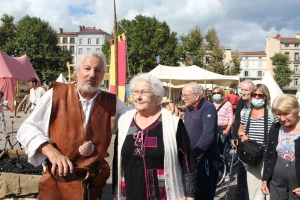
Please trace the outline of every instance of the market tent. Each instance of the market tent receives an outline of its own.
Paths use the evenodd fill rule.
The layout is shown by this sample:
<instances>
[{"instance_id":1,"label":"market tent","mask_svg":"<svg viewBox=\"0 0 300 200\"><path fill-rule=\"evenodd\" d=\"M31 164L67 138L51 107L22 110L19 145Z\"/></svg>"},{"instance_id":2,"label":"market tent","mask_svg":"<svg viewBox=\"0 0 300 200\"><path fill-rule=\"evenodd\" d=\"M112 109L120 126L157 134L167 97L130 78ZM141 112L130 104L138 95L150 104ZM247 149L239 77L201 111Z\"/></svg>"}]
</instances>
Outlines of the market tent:
<instances>
[{"instance_id":1,"label":"market tent","mask_svg":"<svg viewBox=\"0 0 300 200\"><path fill-rule=\"evenodd\" d=\"M9 56L2 51L0 49L0 89L4 94L4 99L8 100L8 105L11 109L13 106L14 96L16 95L16 91L15 89L17 81L25 81L27 82L30 78L34 77L38 79L39 84L40 86L40 80L37 75L32 66L26 54L20 57L13 57Z\"/></svg>"},{"instance_id":2,"label":"market tent","mask_svg":"<svg viewBox=\"0 0 300 200\"><path fill-rule=\"evenodd\" d=\"M190 82L194 82L192 81L202 84L213 84L221 86L228 86L233 84L237 84L239 81L239 76L226 76L211 72L194 65L185 67L175 67L162 65L158 65L158 66L149 72L149 74L151 74L158 78L163 82L170 83L173 85L181 85Z\"/></svg>"},{"instance_id":3,"label":"market tent","mask_svg":"<svg viewBox=\"0 0 300 200\"><path fill-rule=\"evenodd\" d=\"M181 89L186 83L195 81L199 84L201 84L204 89L212 88L216 85L221 86L228 86L234 84L238 84L239 80L239 76L228 76L222 75L205 70L199 67L194 65L185 67L174 67L162 65L159 65L148 73L151 74L158 78L163 83L165 92L165 96L168 96L171 101L175 103L179 103L181 99L180 100L180 95Z\"/></svg>"},{"instance_id":4,"label":"market tent","mask_svg":"<svg viewBox=\"0 0 300 200\"><path fill-rule=\"evenodd\" d=\"M68 83L68 81L67 81L62 73L61 72L59 76L56 80L57 82L64 83Z\"/></svg>"}]
</instances>

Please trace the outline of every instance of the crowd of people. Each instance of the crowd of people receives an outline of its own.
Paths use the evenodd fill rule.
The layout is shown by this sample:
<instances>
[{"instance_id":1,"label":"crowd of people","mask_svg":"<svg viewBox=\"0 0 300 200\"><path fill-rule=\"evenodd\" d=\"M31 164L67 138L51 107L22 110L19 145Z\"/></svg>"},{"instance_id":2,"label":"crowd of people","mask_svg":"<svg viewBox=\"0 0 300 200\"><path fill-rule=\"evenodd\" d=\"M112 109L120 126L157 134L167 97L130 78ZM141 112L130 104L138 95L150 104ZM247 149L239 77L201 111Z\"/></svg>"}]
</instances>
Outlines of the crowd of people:
<instances>
[{"instance_id":1,"label":"crowd of people","mask_svg":"<svg viewBox=\"0 0 300 200\"><path fill-rule=\"evenodd\" d=\"M17 112L23 111L31 113L18 130L17 138L28 155L28 161L35 166L42 165L44 170L39 186L39 199L100 199L107 180L110 175L110 167L105 159L109 156L107 151L111 141L112 134L116 134L113 159L112 179L113 194L111 198L133 200L167 199L176 200L214 200L219 173L220 153L227 161L226 152L230 145L237 147L250 140L257 142L264 149L261 162L256 166L252 166L239 160L235 196L235 200L286 199L300 199L300 126L298 115L300 108L296 97L292 95L279 95L272 104L270 97L270 92L264 84L254 85L252 81L246 80L238 85L238 95L231 91L228 96L220 86L212 89L212 102L206 100L203 88L195 82L187 83L182 89L181 98L185 108L183 118L179 116L175 105L171 103L161 103L165 93L162 84L155 76L143 73L135 76L130 83L130 89L132 96L132 106L127 106L113 94L98 89L104 75L106 67L105 57L100 52L90 52L83 55L80 63L75 67L77 82L66 84L54 82L48 92L38 86L37 79L29 79L30 91L27 97L28 102L18 108ZM0 92L0 118L4 120L2 108L6 104ZM226 174L225 181L230 181L230 175ZM3 133L5 128L2 123Z\"/></svg>"}]
</instances>

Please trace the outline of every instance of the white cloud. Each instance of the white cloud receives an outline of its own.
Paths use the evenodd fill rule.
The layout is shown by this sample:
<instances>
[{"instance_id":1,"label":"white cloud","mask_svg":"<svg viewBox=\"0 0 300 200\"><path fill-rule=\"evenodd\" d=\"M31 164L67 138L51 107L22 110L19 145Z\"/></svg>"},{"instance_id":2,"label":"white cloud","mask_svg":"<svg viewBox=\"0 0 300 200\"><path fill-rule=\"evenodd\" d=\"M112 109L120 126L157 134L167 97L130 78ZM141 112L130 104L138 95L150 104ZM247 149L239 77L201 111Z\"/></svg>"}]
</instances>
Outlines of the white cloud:
<instances>
[{"instance_id":1,"label":"white cloud","mask_svg":"<svg viewBox=\"0 0 300 200\"><path fill-rule=\"evenodd\" d=\"M287 37L294 37L296 33L300 32L299 24L300 20L297 9L299 8L300 4L299 0L291 0L287 3L281 0L253 0L249 1L231 0L132 0L126 1L120 0L116 0L118 21L125 19L132 20L136 15L140 14L152 17L154 16L160 21L166 21L172 31L177 32L178 35L186 34L197 25L200 27L201 31L205 31L213 25L218 31L222 43L228 48L234 49L237 45L241 51L253 51L264 50L266 36L273 37L278 33ZM26 15L38 17L49 22L54 29L62 28L66 31L77 31L78 25L93 26L112 34L113 28L114 9L113 1L101 0L63 0L0 0L0 7L6 9L0 9L1 16L5 13L14 16L15 22ZM69 9L70 5L74 8L84 8L82 12L74 14Z\"/></svg>"}]
</instances>

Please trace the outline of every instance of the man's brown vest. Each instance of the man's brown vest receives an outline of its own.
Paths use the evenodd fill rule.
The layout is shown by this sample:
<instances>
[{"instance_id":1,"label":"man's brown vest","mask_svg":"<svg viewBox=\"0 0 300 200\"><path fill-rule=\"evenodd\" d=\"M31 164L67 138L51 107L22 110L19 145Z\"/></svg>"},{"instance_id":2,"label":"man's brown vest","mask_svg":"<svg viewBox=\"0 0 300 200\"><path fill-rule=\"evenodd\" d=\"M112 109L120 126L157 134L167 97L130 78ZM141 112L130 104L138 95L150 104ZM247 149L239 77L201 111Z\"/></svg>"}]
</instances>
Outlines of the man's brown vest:
<instances>
[{"instance_id":1,"label":"man's brown vest","mask_svg":"<svg viewBox=\"0 0 300 200\"><path fill-rule=\"evenodd\" d=\"M54 147L60 150L64 155L68 157L75 167L88 167L94 169L101 167L100 173L96 173L96 177L90 180L66 182L57 182L50 173L52 163L48 162L48 168L41 178L39 185L39 198L42 200L66 200L70 199L75 200L82 200L87 199L87 184L91 184L95 186L90 189L90 199L94 200L102 194L102 190L110 174L110 169L108 164L104 158L109 156L107 150L110 144L112 133L113 122L112 118L115 114L116 108L116 95L104 92L100 93L95 100L87 128L89 139L95 147L94 153L87 157L80 156L78 149L83 143L85 139L83 131L84 121L84 114L80 109L82 108L76 88L75 84L69 84L53 83L53 92L52 107L49 125L49 135Z\"/></svg>"}]
</instances>

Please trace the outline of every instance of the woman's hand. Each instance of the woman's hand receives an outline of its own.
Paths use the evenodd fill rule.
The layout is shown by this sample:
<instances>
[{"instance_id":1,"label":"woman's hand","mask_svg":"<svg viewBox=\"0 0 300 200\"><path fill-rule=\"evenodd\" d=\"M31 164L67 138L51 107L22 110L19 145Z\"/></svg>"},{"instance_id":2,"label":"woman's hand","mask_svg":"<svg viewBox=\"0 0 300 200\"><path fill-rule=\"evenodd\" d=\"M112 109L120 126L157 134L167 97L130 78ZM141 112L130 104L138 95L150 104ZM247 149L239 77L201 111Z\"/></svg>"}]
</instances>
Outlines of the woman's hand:
<instances>
[{"instance_id":1,"label":"woman's hand","mask_svg":"<svg viewBox=\"0 0 300 200\"><path fill-rule=\"evenodd\" d=\"M299 199L300 197L300 187L293 190L293 191Z\"/></svg>"},{"instance_id":2,"label":"woman's hand","mask_svg":"<svg viewBox=\"0 0 300 200\"><path fill-rule=\"evenodd\" d=\"M269 194L269 190L267 185L267 181L263 181L262 184L261 189L264 194L267 195Z\"/></svg>"},{"instance_id":3,"label":"woman's hand","mask_svg":"<svg viewBox=\"0 0 300 200\"><path fill-rule=\"evenodd\" d=\"M239 132L238 134L241 139L241 142L245 142L245 141L249 140L249 136L244 132Z\"/></svg>"}]
</instances>

